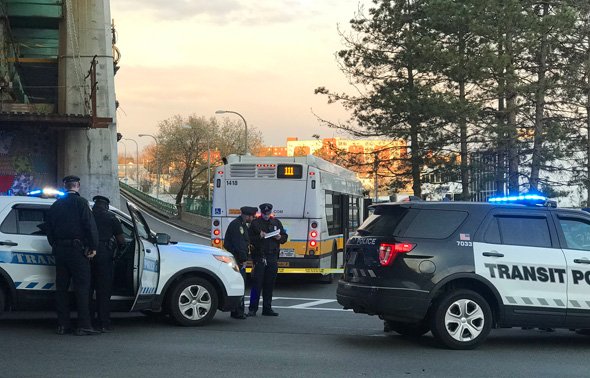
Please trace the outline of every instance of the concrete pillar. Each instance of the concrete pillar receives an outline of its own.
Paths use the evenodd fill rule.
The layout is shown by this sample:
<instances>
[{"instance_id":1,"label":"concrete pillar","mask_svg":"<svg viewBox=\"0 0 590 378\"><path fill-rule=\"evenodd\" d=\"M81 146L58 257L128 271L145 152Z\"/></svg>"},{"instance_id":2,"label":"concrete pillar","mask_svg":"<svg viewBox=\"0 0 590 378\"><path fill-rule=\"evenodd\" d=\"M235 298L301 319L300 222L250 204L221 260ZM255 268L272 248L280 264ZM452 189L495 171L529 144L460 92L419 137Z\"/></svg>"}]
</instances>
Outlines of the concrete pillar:
<instances>
[{"instance_id":1,"label":"concrete pillar","mask_svg":"<svg viewBox=\"0 0 590 378\"><path fill-rule=\"evenodd\" d=\"M59 73L60 90L59 97L59 114L89 114L91 107L89 100L90 88L90 78L84 80L90 69L93 57L97 55L97 80L98 84L97 101L97 117L111 117L114 121L107 129L65 130L61 132L58 144L58 177L72 174L81 177L81 195L89 199L98 194L108 196L114 206L119 207L119 190L117 172L116 116L110 6L109 0L64 0L64 19L60 27L60 42Z\"/></svg>"}]
</instances>

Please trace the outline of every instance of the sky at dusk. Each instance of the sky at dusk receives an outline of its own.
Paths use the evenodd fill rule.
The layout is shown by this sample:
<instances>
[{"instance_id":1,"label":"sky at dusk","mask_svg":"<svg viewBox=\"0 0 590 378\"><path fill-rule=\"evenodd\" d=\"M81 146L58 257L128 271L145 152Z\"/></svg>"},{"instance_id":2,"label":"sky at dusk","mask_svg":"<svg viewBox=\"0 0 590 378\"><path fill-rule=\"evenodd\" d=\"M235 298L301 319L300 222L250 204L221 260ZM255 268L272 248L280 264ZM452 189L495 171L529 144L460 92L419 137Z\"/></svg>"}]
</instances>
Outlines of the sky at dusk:
<instances>
[{"instance_id":1,"label":"sky at dusk","mask_svg":"<svg viewBox=\"0 0 590 378\"><path fill-rule=\"evenodd\" d=\"M262 131L266 145L284 145L288 135L310 140L314 133L322 137L343 136L334 130L321 126L312 112L332 121L345 121L349 115L337 104L328 105L326 96L314 95L314 89L322 85L332 90L350 92L354 90L338 66L334 53L344 47L337 30L350 31L349 22L361 5L367 6L370 0L193 0L113 0L110 5L118 36L117 46L121 52L120 69L115 77L116 93L120 106L117 112L118 131L140 143L140 147L152 143L150 138L138 138L139 133L157 133L157 123L176 114L211 117L219 109L232 110L242 114L250 126Z\"/></svg>"}]
</instances>

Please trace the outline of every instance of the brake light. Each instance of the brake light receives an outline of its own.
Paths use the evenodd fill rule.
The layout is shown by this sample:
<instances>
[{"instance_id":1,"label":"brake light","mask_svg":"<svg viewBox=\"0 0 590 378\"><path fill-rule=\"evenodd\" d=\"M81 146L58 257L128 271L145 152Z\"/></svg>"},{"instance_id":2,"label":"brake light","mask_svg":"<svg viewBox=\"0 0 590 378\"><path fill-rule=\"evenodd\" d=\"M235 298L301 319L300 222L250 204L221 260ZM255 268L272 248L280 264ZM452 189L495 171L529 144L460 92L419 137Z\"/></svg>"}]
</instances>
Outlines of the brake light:
<instances>
[{"instance_id":1,"label":"brake light","mask_svg":"<svg viewBox=\"0 0 590 378\"><path fill-rule=\"evenodd\" d=\"M219 245L221 242L222 241L218 238L215 238L213 241L213 242L215 245Z\"/></svg>"},{"instance_id":2,"label":"brake light","mask_svg":"<svg viewBox=\"0 0 590 378\"><path fill-rule=\"evenodd\" d=\"M394 260L398 253L407 253L414 249L417 244L404 242L402 243L396 243L392 244L386 243L381 243L379 249L379 261L382 266L389 266Z\"/></svg>"},{"instance_id":3,"label":"brake light","mask_svg":"<svg viewBox=\"0 0 590 378\"><path fill-rule=\"evenodd\" d=\"M311 231L310 236L312 238L316 238L318 236L318 232L314 230L315 231Z\"/></svg>"},{"instance_id":4,"label":"brake light","mask_svg":"<svg viewBox=\"0 0 590 378\"><path fill-rule=\"evenodd\" d=\"M216 235L216 236L220 234L220 230L218 229L214 229L213 234Z\"/></svg>"},{"instance_id":5,"label":"brake light","mask_svg":"<svg viewBox=\"0 0 590 378\"><path fill-rule=\"evenodd\" d=\"M317 245L317 241L315 240L311 240L309 243L310 247L315 247Z\"/></svg>"}]
</instances>

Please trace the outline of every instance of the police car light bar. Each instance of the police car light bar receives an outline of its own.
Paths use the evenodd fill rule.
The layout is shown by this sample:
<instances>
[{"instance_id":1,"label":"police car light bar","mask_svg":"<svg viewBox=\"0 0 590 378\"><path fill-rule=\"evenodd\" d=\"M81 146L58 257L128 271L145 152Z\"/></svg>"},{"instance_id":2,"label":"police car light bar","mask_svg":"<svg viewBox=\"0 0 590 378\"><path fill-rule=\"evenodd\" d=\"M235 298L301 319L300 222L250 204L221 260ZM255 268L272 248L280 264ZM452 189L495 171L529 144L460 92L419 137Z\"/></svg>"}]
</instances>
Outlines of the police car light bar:
<instances>
[{"instance_id":1,"label":"police car light bar","mask_svg":"<svg viewBox=\"0 0 590 378\"><path fill-rule=\"evenodd\" d=\"M51 188L43 188L45 189L40 189L31 191L27 193L28 196L32 196L51 197L56 197L63 196L65 193L61 191Z\"/></svg>"},{"instance_id":2,"label":"police car light bar","mask_svg":"<svg viewBox=\"0 0 590 378\"><path fill-rule=\"evenodd\" d=\"M533 205L544 204L547 202L547 197L541 195L535 194L526 194L524 195L507 196L497 197L492 197L488 198L488 202L495 203L510 203L529 204Z\"/></svg>"}]
</instances>

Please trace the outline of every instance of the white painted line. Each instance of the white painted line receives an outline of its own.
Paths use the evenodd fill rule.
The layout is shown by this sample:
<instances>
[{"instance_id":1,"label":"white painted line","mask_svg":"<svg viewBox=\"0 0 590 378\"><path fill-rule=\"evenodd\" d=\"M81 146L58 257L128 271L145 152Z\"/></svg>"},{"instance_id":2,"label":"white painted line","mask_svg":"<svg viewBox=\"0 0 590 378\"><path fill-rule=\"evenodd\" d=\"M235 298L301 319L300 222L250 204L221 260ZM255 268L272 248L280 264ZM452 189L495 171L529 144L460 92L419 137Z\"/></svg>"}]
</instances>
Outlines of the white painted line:
<instances>
[{"instance_id":1,"label":"white painted line","mask_svg":"<svg viewBox=\"0 0 590 378\"><path fill-rule=\"evenodd\" d=\"M334 308L312 307L314 306L336 302L336 299L326 299L310 298L288 297L273 297L273 301L278 300L288 300L309 301L303 304L299 304L288 306L281 306L273 305L272 308L285 309L298 309L309 310L332 311L336 311L351 312L351 309L346 310L341 308ZM249 298L245 296L245 307L247 308L249 304ZM262 305L263 300L261 297L260 302Z\"/></svg>"},{"instance_id":2,"label":"white painted line","mask_svg":"<svg viewBox=\"0 0 590 378\"><path fill-rule=\"evenodd\" d=\"M288 308L296 308L300 309L305 308L316 306L329 303L333 303L337 301L335 300L321 299L318 300L309 302L302 304L291 306Z\"/></svg>"}]
</instances>

